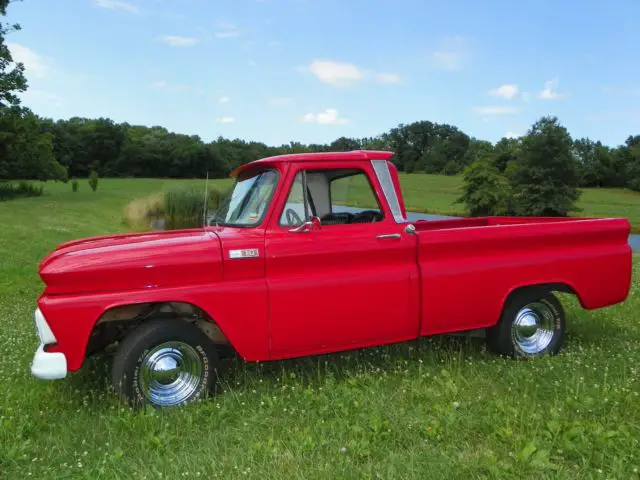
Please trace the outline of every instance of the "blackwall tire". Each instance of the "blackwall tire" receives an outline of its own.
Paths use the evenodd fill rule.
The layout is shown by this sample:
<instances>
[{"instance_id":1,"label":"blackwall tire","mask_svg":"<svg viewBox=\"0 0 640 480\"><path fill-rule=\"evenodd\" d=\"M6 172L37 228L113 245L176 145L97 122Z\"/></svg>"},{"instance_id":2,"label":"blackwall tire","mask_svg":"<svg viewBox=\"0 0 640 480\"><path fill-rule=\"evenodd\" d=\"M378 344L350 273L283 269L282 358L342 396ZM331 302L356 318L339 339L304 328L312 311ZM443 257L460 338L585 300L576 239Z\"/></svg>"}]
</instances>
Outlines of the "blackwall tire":
<instances>
[{"instance_id":1,"label":"blackwall tire","mask_svg":"<svg viewBox=\"0 0 640 480\"><path fill-rule=\"evenodd\" d=\"M148 405L159 408L176 407L204 399L213 388L217 380L219 367L219 359L214 345L204 333L194 325L178 319L159 319L144 323L131 332L118 347L113 361L112 372L112 382L117 394L136 408Z\"/></svg>"},{"instance_id":2,"label":"blackwall tire","mask_svg":"<svg viewBox=\"0 0 640 480\"><path fill-rule=\"evenodd\" d=\"M530 289L517 292L511 296L504 308L499 321L495 326L487 330L487 344L489 349L495 353L515 358L535 358L547 355L556 355L562 349L565 340L566 324L565 312L559 300L550 292L536 289Z\"/></svg>"}]
</instances>

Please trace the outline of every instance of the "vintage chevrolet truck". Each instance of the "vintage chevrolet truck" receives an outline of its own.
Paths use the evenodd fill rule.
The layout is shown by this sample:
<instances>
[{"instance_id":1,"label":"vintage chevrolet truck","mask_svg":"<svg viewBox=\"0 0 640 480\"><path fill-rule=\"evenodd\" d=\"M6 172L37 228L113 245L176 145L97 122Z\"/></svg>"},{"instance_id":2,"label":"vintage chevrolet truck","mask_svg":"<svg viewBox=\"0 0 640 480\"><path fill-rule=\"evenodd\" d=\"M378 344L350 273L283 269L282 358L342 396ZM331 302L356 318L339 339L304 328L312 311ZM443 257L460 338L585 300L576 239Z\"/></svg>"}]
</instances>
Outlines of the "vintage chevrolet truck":
<instances>
[{"instance_id":1,"label":"vintage chevrolet truck","mask_svg":"<svg viewBox=\"0 0 640 480\"><path fill-rule=\"evenodd\" d=\"M221 357L229 351L248 362L277 360L401 342L435 334L475 331L485 334L488 347L497 354L526 359L559 352L565 338L565 313L554 291L575 294L584 309L595 309L623 302L629 293L633 257L627 240L631 225L626 219L494 217L408 222L392 151L352 151L274 156L245 164L234 170L235 184L204 228L123 234L83 239L62 244L41 262L39 273L46 287L37 301L35 325L40 341L30 369L40 379L59 379L81 368L87 357L108 348L113 349L112 380L118 394L133 404L169 407L203 398L217 382Z\"/></svg>"}]
</instances>

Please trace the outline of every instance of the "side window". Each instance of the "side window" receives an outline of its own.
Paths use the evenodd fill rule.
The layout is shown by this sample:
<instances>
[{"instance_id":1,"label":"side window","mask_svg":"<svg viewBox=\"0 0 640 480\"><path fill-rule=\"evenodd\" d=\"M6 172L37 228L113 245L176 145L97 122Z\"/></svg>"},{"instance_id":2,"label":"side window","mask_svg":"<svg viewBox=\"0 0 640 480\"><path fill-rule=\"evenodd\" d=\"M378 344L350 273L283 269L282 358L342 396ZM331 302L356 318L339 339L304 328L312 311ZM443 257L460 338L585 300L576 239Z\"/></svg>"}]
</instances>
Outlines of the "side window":
<instances>
[{"instance_id":1,"label":"side window","mask_svg":"<svg viewBox=\"0 0 640 480\"><path fill-rule=\"evenodd\" d=\"M293 182L279 222L281 226L293 227L301 225L304 221L306 217L303 193L303 179L302 172L298 172Z\"/></svg>"},{"instance_id":2,"label":"side window","mask_svg":"<svg viewBox=\"0 0 640 480\"><path fill-rule=\"evenodd\" d=\"M301 225L310 217L319 217L322 226L369 223L379 222L384 219L384 215L379 204L374 190L366 174L361 170L350 168L336 169L308 170L296 174L280 217L279 224L284 227L295 227ZM306 191L306 202L302 191Z\"/></svg>"},{"instance_id":3,"label":"side window","mask_svg":"<svg viewBox=\"0 0 640 480\"><path fill-rule=\"evenodd\" d=\"M383 214L374 191L365 172L355 171L345 171L347 172L334 171L335 177L330 183L330 194L331 212L334 216L344 214L349 214L348 221L339 223L363 223L378 222L383 220Z\"/></svg>"}]
</instances>

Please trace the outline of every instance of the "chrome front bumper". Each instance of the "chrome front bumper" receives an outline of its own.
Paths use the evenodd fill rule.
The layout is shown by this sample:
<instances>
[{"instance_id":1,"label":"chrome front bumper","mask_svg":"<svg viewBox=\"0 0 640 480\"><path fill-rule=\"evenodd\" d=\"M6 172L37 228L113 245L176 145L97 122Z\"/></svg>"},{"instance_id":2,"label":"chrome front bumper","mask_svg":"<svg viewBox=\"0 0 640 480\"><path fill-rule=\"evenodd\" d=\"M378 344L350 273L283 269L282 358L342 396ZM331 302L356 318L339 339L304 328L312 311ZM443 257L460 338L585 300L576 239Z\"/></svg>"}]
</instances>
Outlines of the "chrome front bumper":
<instances>
[{"instance_id":1,"label":"chrome front bumper","mask_svg":"<svg viewBox=\"0 0 640 480\"><path fill-rule=\"evenodd\" d=\"M36 309L34 316L36 329L40 342L40 344L35 353L31 366L31 372L33 376L45 380L52 380L65 378L67 374L67 364L65 355L60 352L46 352L44 349L45 345L55 343L56 339L40 309Z\"/></svg>"}]
</instances>

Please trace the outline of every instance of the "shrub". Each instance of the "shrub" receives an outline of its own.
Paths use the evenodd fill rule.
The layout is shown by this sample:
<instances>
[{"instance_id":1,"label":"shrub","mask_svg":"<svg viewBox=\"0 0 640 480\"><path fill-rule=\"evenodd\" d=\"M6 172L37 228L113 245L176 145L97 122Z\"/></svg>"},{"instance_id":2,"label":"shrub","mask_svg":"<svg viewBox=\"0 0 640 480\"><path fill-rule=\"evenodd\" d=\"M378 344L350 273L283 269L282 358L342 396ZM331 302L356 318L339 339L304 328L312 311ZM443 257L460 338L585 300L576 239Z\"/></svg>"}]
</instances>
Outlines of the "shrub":
<instances>
[{"instance_id":1,"label":"shrub","mask_svg":"<svg viewBox=\"0 0 640 480\"><path fill-rule=\"evenodd\" d=\"M161 193L137 199L128 204L125 208L123 222L127 226L136 230L145 230L151 227L154 221L163 217L164 211L164 199Z\"/></svg>"},{"instance_id":2,"label":"shrub","mask_svg":"<svg viewBox=\"0 0 640 480\"><path fill-rule=\"evenodd\" d=\"M506 215L511 213L511 205L512 191L507 179L493 164L490 158L485 157L475 161L465 169L464 176L463 193L456 203L464 203L469 216L481 216Z\"/></svg>"},{"instance_id":3,"label":"shrub","mask_svg":"<svg viewBox=\"0 0 640 480\"><path fill-rule=\"evenodd\" d=\"M90 174L89 179L88 181L91 188L94 192L97 190L98 184L98 175L96 171L92 170Z\"/></svg>"},{"instance_id":4,"label":"shrub","mask_svg":"<svg viewBox=\"0 0 640 480\"><path fill-rule=\"evenodd\" d=\"M204 192L202 188L191 186L177 186L165 192L164 201L165 229L197 228L203 226L204 200ZM217 189L209 186L207 197L207 211L214 211L218 206L221 194Z\"/></svg>"},{"instance_id":5,"label":"shrub","mask_svg":"<svg viewBox=\"0 0 640 480\"><path fill-rule=\"evenodd\" d=\"M36 186L28 182L24 181L20 181L17 189L19 193L23 195L28 197L32 197L41 196L43 192L43 185Z\"/></svg>"},{"instance_id":6,"label":"shrub","mask_svg":"<svg viewBox=\"0 0 640 480\"><path fill-rule=\"evenodd\" d=\"M75 178L73 178L72 183L72 190L73 192L77 192L79 187L79 183L77 179Z\"/></svg>"},{"instance_id":7,"label":"shrub","mask_svg":"<svg viewBox=\"0 0 640 480\"><path fill-rule=\"evenodd\" d=\"M17 185L7 182L0 182L0 200L8 200L19 197L33 197L42 196L43 192L43 185L36 186L26 181L20 181Z\"/></svg>"}]
</instances>

